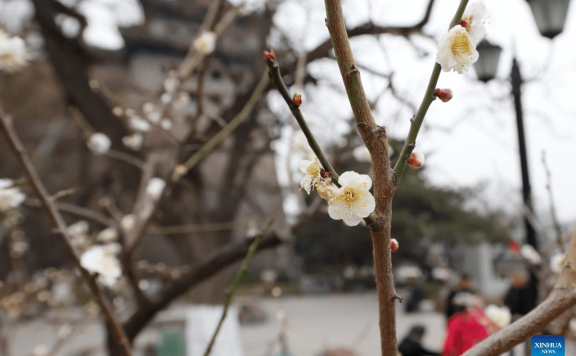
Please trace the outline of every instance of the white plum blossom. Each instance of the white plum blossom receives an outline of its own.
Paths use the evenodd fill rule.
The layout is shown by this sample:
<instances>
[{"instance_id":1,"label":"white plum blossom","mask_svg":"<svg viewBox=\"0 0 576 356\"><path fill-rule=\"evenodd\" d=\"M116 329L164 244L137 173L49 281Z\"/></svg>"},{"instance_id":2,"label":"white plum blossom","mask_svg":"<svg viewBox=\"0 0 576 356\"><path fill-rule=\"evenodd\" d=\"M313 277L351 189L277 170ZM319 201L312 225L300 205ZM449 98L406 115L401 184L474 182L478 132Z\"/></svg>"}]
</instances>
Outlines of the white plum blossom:
<instances>
[{"instance_id":1,"label":"white plum blossom","mask_svg":"<svg viewBox=\"0 0 576 356\"><path fill-rule=\"evenodd\" d=\"M104 154L109 151L111 146L111 142L110 138L106 135L102 133L93 133L89 138L87 142L88 148L96 155L100 155Z\"/></svg>"},{"instance_id":2,"label":"white plum blossom","mask_svg":"<svg viewBox=\"0 0 576 356\"><path fill-rule=\"evenodd\" d=\"M129 118L128 123L130 128L135 131L140 132L147 132L149 131L151 126L149 122L146 120L141 118L141 117L134 115Z\"/></svg>"},{"instance_id":3,"label":"white plum blossom","mask_svg":"<svg viewBox=\"0 0 576 356\"><path fill-rule=\"evenodd\" d=\"M486 314L498 327L502 328L510 324L511 318L511 314L509 309L505 306L499 307L493 304L491 304L486 307L484 311Z\"/></svg>"},{"instance_id":4,"label":"white plum blossom","mask_svg":"<svg viewBox=\"0 0 576 356\"><path fill-rule=\"evenodd\" d=\"M156 200L161 196L164 189L166 185L166 183L163 179L156 177L150 179L147 185L146 192L152 199Z\"/></svg>"},{"instance_id":5,"label":"white plum blossom","mask_svg":"<svg viewBox=\"0 0 576 356\"><path fill-rule=\"evenodd\" d=\"M352 171L342 173L338 180L341 186L335 193L335 195L329 202L328 210L330 217L336 220L343 220L347 225L352 226L358 225L362 219L368 217L374 210L376 205L375 200L369 190L372 184L371 178L367 175L362 175Z\"/></svg>"},{"instance_id":6,"label":"white plum blossom","mask_svg":"<svg viewBox=\"0 0 576 356\"><path fill-rule=\"evenodd\" d=\"M114 285L122 274L119 260L116 256L120 251L121 247L117 242L104 245L94 245L81 255L81 266L92 273L98 274L98 280L106 286L110 287Z\"/></svg>"},{"instance_id":7,"label":"white plum blossom","mask_svg":"<svg viewBox=\"0 0 576 356\"><path fill-rule=\"evenodd\" d=\"M26 49L25 44L22 38L15 36L10 38L4 31L0 30L0 71L5 71L9 73L12 73L17 71L24 67L27 63L27 59L28 55Z\"/></svg>"},{"instance_id":8,"label":"white plum blossom","mask_svg":"<svg viewBox=\"0 0 576 356\"><path fill-rule=\"evenodd\" d=\"M171 130L173 126L171 120L167 118L165 118L161 120L160 124L161 128L167 131Z\"/></svg>"},{"instance_id":9,"label":"white plum blossom","mask_svg":"<svg viewBox=\"0 0 576 356\"><path fill-rule=\"evenodd\" d=\"M19 188L13 187L14 182L10 179L0 179L0 211L6 211L10 209L17 208L25 199L25 194L21 192Z\"/></svg>"},{"instance_id":10,"label":"white plum blossom","mask_svg":"<svg viewBox=\"0 0 576 356\"><path fill-rule=\"evenodd\" d=\"M109 227L99 232L97 236L97 240L104 243L108 243L116 241L118 238L118 231L113 227Z\"/></svg>"},{"instance_id":11,"label":"white plum blossom","mask_svg":"<svg viewBox=\"0 0 576 356\"><path fill-rule=\"evenodd\" d=\"M170 103L171 100L172 102L172 98L173 98L171 94L167 92L166 92L162 94L160 98L161 103L166 105L166 104Z\"/></svg>"},{"instance_id":12,"label":"white plum blossom","mask_svg":"<svg viewBox=\"0 0 576 356\"><path fill-rule=\"evenodd\" d=\"M322 181L320 164L317 157L313 161L303 160L301 161L299 166L301 171L304 176L300 183L301 189L305 189L305 190L309 195L316 185Z\"/></svg>"},{"instance_id":13,"label":"white plum blossom","mask_svg":"<svg viewBox=\"0 0 576 356\"><path fill-rule=\"evenodd\" d=\"M198 38L194 40L193 44L195 49L204 54L209 54L213 52L215 48L216 42L217 37L215 33L210 31L206 31L201 34Z\"/></svg>"},{"instance_id":14,"label":"white plum blossom","mask_svg":"<svg viewBox=\"0 0 576 356\"><path fill-rule=\"evenodd\" d=\"M120 226L121 228L125 233L130 231L135 227L136 223L136 216L133 214L128 214L124 216L123 216L120 222Z\"/></svg>"},{"instance_id":15,"label":"white plum blossom","mask_svg":"<svg viewBox=\"0 0 576 356\"><path fill-rule=\"evenodd\" d=\"M164 88L166 92L166 93L170 93L170 94L175 92L179 84L179 80L175 77L177 76L171 74L165 81L164 84Z\"/></svg>"},{"instance_id":16,"label":"white plum blossom","mask_svg":"<svg viewBox=\"0 0 576 356\"><path fill-rule=\"evenodd\" d=\"M366 146L362 145L357 147L353 150L353 155L354 157L357 161L370 163L372 162L369 150Z\"/></svg>"},{"instance_id":17,"label":"white plum blossom","mask_svg":"<svg viewBox=\"0 0 576 356\"><path fill-rule=\"evenodd\" d=\"M542 261L541 257L537 251L531 245L527 245L527 244L522 246L521 251L521 256L531 264L533 265L537 265L541 264Z\"/></svg>"},{"instance_id":18,"label":"white plum blossom","mask_svg":"<svg viewBox=\"0 0 576 356\"><path fill-rule=\"evenodd\" d=\"M557 253L551 257L550 262L550 267L554 273L560 273L562 270L564 265L565 259L565 255L561 253Z\"/></svg>"},{"instance_id":19,"label":"white plum blossom","mask_svg":"<svg viewBox=\"0 0 576 356\"><path fill-rule=\"evenodd\" d=\"M132 135L123 137L122 140L123 143L126 147L131 149L137 151L142 147L143 141L143 136L141 133L137 132L133 134Z\"/></svg>"},{"instance_id":20,"label":"white plum blossom","mask_svg":"<svg viewBox=\"0 0 576 356\"><path fill-rule=\"evenodd\" d=\"M473 41L464 27L457 25L442 37L438 45L438 51L436 59L436 62L440 64L443 71L447 71L454 70L461 74L469 69L470 65L476 62L479 56L474 40Z\"/></svg>"},{"instance_id":21,"label":"white plum blossom","mask_svg":"<svg viewBox=\"0 0 576 356\"><path fill-rule=\"evenodd\" d=\"M70 225L69 225L67 229L67 233L72 236L83 235L87 235L88 233L89 228L89 224L85 221L82 220Z\"/></svg>"},{"instance_id":22,"label":"white plum blossom","mask_svg":"<svg viewBox=\"0 0 576 356\"><path fill-rule=\"evenodd\" d=\"M460 25L465 28L469 35L472 40L476 43L480 42L486 35L486 31L483 20L485 16L486 10L486 6L481 3L471 3L466 9L461 20Z\"/></svg>"}]
</instances>

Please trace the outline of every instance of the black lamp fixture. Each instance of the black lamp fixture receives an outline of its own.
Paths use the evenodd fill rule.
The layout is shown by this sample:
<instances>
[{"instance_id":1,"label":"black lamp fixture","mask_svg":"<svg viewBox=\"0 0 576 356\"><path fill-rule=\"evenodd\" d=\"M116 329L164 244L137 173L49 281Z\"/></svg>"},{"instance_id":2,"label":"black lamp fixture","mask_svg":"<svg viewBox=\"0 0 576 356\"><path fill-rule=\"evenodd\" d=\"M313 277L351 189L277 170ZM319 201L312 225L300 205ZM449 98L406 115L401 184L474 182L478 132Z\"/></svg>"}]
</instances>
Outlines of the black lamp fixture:
<instances>
[{"instance_id":1,"label":"black lamp fixture","mask_svg":"<svg viewBox=\"0 0 576 356\"><path fill-rule=\"evenodd\" d=\"M526 0L530 6L540 32L542 36L552 39L563 31L569 6L570 0Z\"/></svg>"},{"instance_id":2,"label":"black lamp fixture","mask_svg":"<svg viewBox=\"0 0 576 356\"><path fill-rule=\"evenodd\" d=\"M502 48L496 45L491 44L491 43L484 39L477 46L477 51L479 52L479 56L478 60L474 63L474 67L479 80L485 82L494 79L498 66L498 64Z\"/></svg>"}]
</instances>

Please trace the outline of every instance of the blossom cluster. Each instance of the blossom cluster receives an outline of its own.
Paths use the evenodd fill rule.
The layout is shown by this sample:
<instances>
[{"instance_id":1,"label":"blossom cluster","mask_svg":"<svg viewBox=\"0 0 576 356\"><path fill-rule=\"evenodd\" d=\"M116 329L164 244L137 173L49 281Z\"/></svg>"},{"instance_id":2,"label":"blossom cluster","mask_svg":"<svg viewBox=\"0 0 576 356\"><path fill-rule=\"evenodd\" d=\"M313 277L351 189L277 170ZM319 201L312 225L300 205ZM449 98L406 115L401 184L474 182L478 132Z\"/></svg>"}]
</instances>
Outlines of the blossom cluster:
<instances>
[{"instance_id":1,"label":"blossom cluster","mask_svg":"<svg viewBox=\"0 0 576 356\"><path fill-rule=\"evenodd\" d=\"M461 74L469 69L470 65L476 62L479 56L476 46L478 42L484 38L486 32L483 24L483 20L486 10L485 5L480 3L472 3L466 9L460 22L451 29L440 40L436 60L441 66L443 71L447 71L454 70Z\"/></svg>"},{"instance_id":2,"label":"blossom cluster","mask_svg":"<svg viewBox=\"0 0 576 356\"><path fill-rule=\"evenodd\" d=\"M5 211L16 208L25 200L25 195L21 192L19 188L13 186L14 182L10 179L0 179L0 212Z\"/></svg>"},{"instance_id":3,"label":"blossom cluster","mask_svg":"<svg viewBox=\"0 0 576 356\"><path fill-rule=\"evenodd\" d=\"M18 71L24 67L27 63L28 54L27 53L24 41L18 36L11 37L4 31L0 30L0 71L4 71L11 73Z\"/></svg>"},{"instance_id":4,"label":"blossom cluster","mask_svg":"<svg viewBox=\"0 0 576 356\"><path fill-rule=\"evenodd\" d=\"M375 200L370 191L372 180L368 175L359 174L352 171L344 172L340 177L338 181L342 187L338 188L331 183L331 179L323 177L319 161L316 157L314 161L309 161L305 160L300 163L300 168L304 176L301 181L301 188L305 189L308 194L315 188L319 194L323 199L327 200L329 205L328 210L330 217L336 220L343 220L348 226L355 226L359 224L363 218L367 217L375 210Z\"/></svg>"}]
</instances>

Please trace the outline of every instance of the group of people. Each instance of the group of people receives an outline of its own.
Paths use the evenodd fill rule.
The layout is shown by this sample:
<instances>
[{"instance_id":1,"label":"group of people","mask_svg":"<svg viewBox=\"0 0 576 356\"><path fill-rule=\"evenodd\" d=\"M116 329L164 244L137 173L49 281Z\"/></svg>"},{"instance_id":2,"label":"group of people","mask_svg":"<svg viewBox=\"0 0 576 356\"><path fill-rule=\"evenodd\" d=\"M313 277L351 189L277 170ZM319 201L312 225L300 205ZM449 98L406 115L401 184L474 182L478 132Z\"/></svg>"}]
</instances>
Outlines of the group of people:
<instances>
[{"instance_id":1,"label":"group of people","mask_svg":"<svg viewBox=\"0 0 576 356\"><path fill-rule=\"evenodd\" d=\"M398 349L402 356L457 356L461 355L478 343L500 329L486 314L483 309L483 302L482 298L474 294L470 286L470 278L463 274L456 289L452 290L448 296L445 311L447 323L441 351L437 352L425 349L421 344L426 330L423 325L414 325L406 336L400 343ZM513 315L524 315L533 308L536 300L536 292L527 279L516 275L512 279L512 285L503 302L511 311Z\"/></svg>"}]
</instances>

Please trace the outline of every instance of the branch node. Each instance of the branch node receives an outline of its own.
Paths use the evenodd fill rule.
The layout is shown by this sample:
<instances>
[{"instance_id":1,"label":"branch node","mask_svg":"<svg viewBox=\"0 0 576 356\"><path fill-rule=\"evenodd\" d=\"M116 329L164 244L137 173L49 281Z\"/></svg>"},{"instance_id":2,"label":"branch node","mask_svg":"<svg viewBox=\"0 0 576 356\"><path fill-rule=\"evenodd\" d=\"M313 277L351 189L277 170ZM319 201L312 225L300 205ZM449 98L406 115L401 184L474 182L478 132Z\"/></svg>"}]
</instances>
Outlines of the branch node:
<instances>
[{"instance_id":1,"label":"branch node","mask_svg":"<svg viewBox=\"0 0 576 356\"><path fill-rule=\"evenodd\" d=\"M392 299L394 300L398 300L401 304L402 302L403 304L404 298L396 294L395 293Z\"/></svg>"},{"instance_id":2,"label":"branch node","mask_svg":"<svg viewBox=\"0 0 576 356\"><path fill-rule=\"evenodd\" d=\"M367 227L369 227L372 232L379 232L383 230L384 229L385 221L384 217L379 215L372 214L367 220L366 223Z\"/></svg>"}]
</instances>

